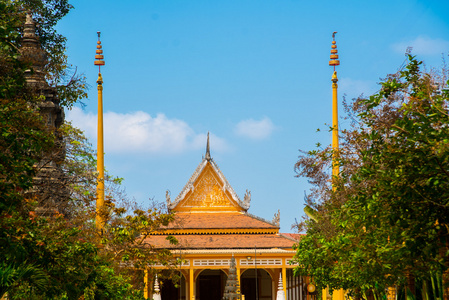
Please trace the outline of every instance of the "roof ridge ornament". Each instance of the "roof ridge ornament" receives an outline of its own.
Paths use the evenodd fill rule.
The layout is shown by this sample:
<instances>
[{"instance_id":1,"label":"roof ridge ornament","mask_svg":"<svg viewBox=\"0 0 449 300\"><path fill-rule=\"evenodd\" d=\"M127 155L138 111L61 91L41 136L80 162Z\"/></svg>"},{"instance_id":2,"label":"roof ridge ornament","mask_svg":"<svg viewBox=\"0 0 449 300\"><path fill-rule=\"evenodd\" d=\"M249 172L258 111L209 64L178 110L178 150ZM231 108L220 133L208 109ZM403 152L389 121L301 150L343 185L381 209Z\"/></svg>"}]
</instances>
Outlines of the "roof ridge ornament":
<instances>
[{"instance_id":1,"label":"roof ridge ornament","mask_svg":"<svg viewBox=\"0 0 449 300\"><path fill-rule=\"evenodd\" d=\"M258 220L269 224L274 226L278 226L271 221L268 221L268 220L258 216L252 214L246 211L246 212L243 213L248 216Z\"/></svg>"},{"instance_id":2,"label":"roof ridge ornament","mask_svg":"<svg viewBox=\"0 0 449 300\"><path fill-rule=\"evenodd\" d=\"M251 191L247 191L249 190L247 189L245 194L244 197L243 205L246 210L248 210L250 207L251 195Z\"/></svg>"},{"instance_id":3,"label":"roof ridge ornament","mask_svg":"<svg viewBox=\"0 0 449 300\"><path fill-rule=\"evenodd\" d=\"M278 212L274 214L274 217L271 223L277 226L280 226L280 210L278 210Z\"/></svg>"},{"instance_id":4,"label":"roof ridge ornament","mask_svg":"<svg viewBox=\"0 0 449 300\"><path fill-rule=\"evenodd\" d=\"M207 141L206 150L205 159L208 161L212 160L211 159L210 150L209 135L209 131L207 134Z\"/></svg>"},{"instance_id":5,"label":"roof ridge ornament","mask_svg":"<svg viewBox=\"0 0 449 300\"><path fill-rule=\"evenodd\" d=\"M171 192L168 190L166 190L166 199L167 209L170 211L172 207L171 197L169 196L171 196Z\"/></svg>"}]
</instances>

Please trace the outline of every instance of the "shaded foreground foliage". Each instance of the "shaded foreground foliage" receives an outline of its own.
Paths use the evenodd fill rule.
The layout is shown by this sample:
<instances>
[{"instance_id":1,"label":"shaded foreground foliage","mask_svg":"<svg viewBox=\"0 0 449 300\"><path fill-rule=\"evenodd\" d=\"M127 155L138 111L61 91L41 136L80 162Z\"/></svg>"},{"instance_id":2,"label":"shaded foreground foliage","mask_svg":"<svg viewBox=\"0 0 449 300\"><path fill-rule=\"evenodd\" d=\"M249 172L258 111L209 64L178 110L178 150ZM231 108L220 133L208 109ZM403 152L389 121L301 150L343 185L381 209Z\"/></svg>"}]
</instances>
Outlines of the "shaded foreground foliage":
<instances>
[{"instance_id":1,"label":"shaded foreground foliage","mask_svg":"<svg viewBox=\"0 0 449 300\"><path fill-rule=\"evenodd\" d=\"M84 77L72 74L64 53L65 39L54 30L55 24L73 8L66 0L7 0L0 2L0 257L0 298L7 293L10 299L142 299L143 268L159 263L169 266L175 266L169 251L156 249L147 241L151 233L170 222L173 216L157 205L143 210L127 200L120 187L120 179L107 176L106 206L101 213L107 221L103 234L95 230L95 213L96 162L94 154L87 141L80 131L69 124L54 129L46 125L38 105L45 100L44 89L27 85L24 74L27 69L34 75L39 70L33 69L33 62L24 59L20 51L26 12L30 13L38 23L38 34L42 48L47 59L42 71L49 85L44 88L53 91L58 98L59 104L68 108L86 96ZM44 168L58 170L58 177L41 175Z\"/></svg>"},{"instance_id":2,"label":"shaded foreground foliage","mask_svg":"<svg viewBox=\"0 0 449 300\"><path fill-rule=\"evenodd\" d=\"M307 198L308 212L314 216L298 225L308 233L296 246L297 253L295 259L299 265L295 270L297 274L311 275L319 288L328 287L332 290L343 288L354 296L366 298L370 294L376 296L385 296L388 287L408 287L410 293L415 294L417 283L432 299L441 298L444 290L444 300L449 298L449 138L449 95L447 69L437 72L426 73L421 70L421 63L409 55L409 62L403 70L389 76L382 82L380 91L371 97L356 99L346 107L352 121L352 127L340 133L340 148L337 154L341 172L339 178L331 178L328 171L332 164L332 148L327 148L302 153L296 165L298 176L308 178L314 187ZM437 286L441 279L445 286Z\"/></svg>"}]
</instances>

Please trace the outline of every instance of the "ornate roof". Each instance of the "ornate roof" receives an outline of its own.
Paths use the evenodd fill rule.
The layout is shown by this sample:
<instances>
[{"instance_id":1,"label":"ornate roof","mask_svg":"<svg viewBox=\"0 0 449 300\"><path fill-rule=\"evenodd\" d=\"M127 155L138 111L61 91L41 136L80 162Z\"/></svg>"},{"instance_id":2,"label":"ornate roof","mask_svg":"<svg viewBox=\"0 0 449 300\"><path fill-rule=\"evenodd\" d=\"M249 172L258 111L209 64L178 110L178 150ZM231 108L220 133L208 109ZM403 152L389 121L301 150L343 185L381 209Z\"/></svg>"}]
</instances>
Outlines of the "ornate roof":
<instances>
[{"instance_id":1,"label":"ornate roof","mask_svg":"<svg viewBox=\"0 0 449 300\"><path fill-rule=\"evenodd\" d=\"M280 213L275 214L275 218L271 222L248 213L250 201L250 194L248 190L243 201L237 195L218 166L211 157L208 136L206 154L180 193L172 203L167 192L167 207L175 213L175 220L167 226L151 234L148 238L148 242L158 248L193 250L237 250L257 248L266 250L280 249L289 250L297 240L297 236L284 235L279 233L279 219ZM172 246L166 238L169 234L178 240L179 244Z\"/></svg>"},{"instance_id":2,"label":"ornate roof","mask_svg":"<svg viewBox=\"0 0 449 300\"><path fill-rule=\"evenodd\" d=\"M226 178L210 155L209 140L208 134L206 154L180 193L172 203L167 194L167 206L170 210L177 211L238 211L245 212L249 209L250 203L250 194L248 190L242 202L239 197L231 186Z\"/></svg>"}]
</instances>

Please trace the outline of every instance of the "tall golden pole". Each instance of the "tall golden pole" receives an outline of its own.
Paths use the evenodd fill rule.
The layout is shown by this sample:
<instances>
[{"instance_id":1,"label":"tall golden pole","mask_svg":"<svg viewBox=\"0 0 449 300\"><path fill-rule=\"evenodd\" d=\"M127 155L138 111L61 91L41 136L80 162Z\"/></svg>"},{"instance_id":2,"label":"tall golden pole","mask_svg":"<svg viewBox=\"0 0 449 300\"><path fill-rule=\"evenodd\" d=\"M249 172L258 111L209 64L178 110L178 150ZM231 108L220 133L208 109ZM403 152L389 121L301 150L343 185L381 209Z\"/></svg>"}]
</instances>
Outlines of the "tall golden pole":
<instances>
[{"instance_id":1,"label":"tall golden pole","mask_svg":"<svg viewBox=\"0 0 449 300\"><path fill-rule=\"evenodd\" d=\"M333 39L331 48L331 52L329 64L331 66L333 66L334 70L332 77L332 112L333 119L332 122L332 136L333 158L332 164L333 164L332 170L333 180L333 188L335 191L335 180L339 174L339 165L337 157L339 148L338 129L338 97L337 92L338 88L337 81L338 83L337 73L335 69L336 66L340 65L337 47L335 39L335 34L338 32L333 32ZM332 300L345 300L345 292L342 288L334 291L332 295Z\"/></svg>"},{"instance_id":2,"label":"tall golden pole","mask_svg":"<svg viewBox=\"0 0 449 300\"><path fill-rule=\"evenodd\" d=\"M97 47L94 64L99 67L99 72L97 81L98 99L98 120L97 143L97 170L98 174L97 181L97 190L96 213L96 225L97 229L102 230L104 225L104 219L102 215L102 209L104 205L104 150L103 121L103 80L101 74L101 66L105 65L103 53L100 38L100 32L97 32L98 36Z\"/></svg>"},{"instance_id":3,"label":"tall golden pole","mask_svg":"<svg viewBox=\"0 0 449 300\"><path fill-rule=\"evenodd\" d=\"M339 165L337 160L337 156L339 148L338 133L338 101L337 92L338 88L337 81L338 83L337 73L335 69L336 66L340 65L340 61L338 59L338 52L336 43L335 38L335 34L338 32L334 32L332 36L333 36L332 46L329 64L331 66L333 66L334 70L332 77L332 89L333 93L332 102L332 118L333 116L332 125L332 144L333 152L332 171L333 179L339 175Z\"/></svg>"}]
</instances>

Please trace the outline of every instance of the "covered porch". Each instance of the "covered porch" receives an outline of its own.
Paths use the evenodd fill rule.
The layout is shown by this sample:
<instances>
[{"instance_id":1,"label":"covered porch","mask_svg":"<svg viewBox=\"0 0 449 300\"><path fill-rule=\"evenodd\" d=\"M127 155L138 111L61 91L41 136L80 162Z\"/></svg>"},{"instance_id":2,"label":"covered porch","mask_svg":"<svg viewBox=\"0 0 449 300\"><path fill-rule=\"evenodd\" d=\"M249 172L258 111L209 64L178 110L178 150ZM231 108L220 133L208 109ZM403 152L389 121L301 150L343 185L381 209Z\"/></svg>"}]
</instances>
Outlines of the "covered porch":
<instances>
[{"instance_id":1,"label":"covered porch","mask_svg":"<svg viewBox=\"0 0 449 300\"><path fill-rule=\"evenodd\" d=\"M282 276L282 284L287 300L312 300L315 296L307 291L307 287L311 280L307 277L292 276L294 265L288 264L294 254L292 250L273 249L241 250L236 249L223 251L216 250L202 251L191 251L184 253L183 264L178 268L181 276L176 286L169 280L159 281L161 300L221 300L223 295L232 255L234 255L238 280L241 294L245 296L244 300L275 300L280 276ZM146 271L145 282L145 299L153 299L154 278ZM164 268L160 266L156 266L157 271L163 272Z\"/></svg>"}]
</instances>

